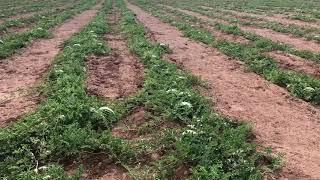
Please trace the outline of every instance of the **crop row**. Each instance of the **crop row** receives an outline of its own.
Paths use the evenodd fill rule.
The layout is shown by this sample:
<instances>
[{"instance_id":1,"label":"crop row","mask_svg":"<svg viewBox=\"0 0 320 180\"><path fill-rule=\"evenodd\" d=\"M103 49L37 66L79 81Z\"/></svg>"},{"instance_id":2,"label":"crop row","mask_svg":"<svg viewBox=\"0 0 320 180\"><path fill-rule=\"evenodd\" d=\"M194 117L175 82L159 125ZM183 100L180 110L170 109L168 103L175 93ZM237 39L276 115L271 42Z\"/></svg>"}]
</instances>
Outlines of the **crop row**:
<instances>
[{"instance_id":1,"label":"crop row","mask_svg":"<svg viewBox=\"0 0 320 180\"><path fill-rule=\"evenodd\" d=\"M83 86L85 78L84 64L83 62L86 56L92 53L107 53L108 49L101 39L103 34L108 31L105 20L105 16L110 7L110 3L105 3L103 7L91 23L71 38L65 42L63 50L56 58L52 67L46 76L45 81L41 89L45 96L35 111L28 114L18 121L5 128L0 129L0 141L2 144L0 152L0 177L3 179L44 179L48 178L57 179L70 179L79 178L81 173L76 173L74 177L68 177L64 170L62 164L68 160L77 159L83 151L93 152L96 150L102 150L108 152L113 144L117 144L116 148L120 148L125 145L111 137L109 132L105 132L113 121L118 118L116 114L102 109L108 104L93 97L88 97ZM116 109L111 104L110 108Z\"/></svg>"},{"instance_id":2,"label":"crop row","mask_svg":"<svg viewBox=\"0 0 320 180\"><path fill-rule=\"evenodd\" d=\"M67 4L63 5L66 7L62 9L57 8L59 7L49 9L45 12L36 13L29 17L25 17L14 19L7 20L0 24L0 33L3 37L11 28L18 29L16 28L28 27L36 23L42 19L48 18L48 17L56 15L59 13L60 13L69 9L75 9L83 2L81 1L77 3L75 3Z\"/></svg>"},{"instance_id":3,"label":"crop row","mask_svg":"<svg viewBox=\"0 0 320 180\"><path fill-rule=\"evenodd\" d=\"M217 30L221 31L238 36L241 36L250 41L252 41L252 44L264 50L265 52L277 50L292 54L308 60L319 61L320 61L320 53L317 53L306 50L299 50L288 45L283 43L275 42L251 32L249 32L242 30L237 26L231 24L231 25L219 22L215 22L216 16L212 16L212 14L194 10L194 11L206 16L212 18L212 22L205 21L195 17L188 16L184 13L166 7L162 7L162 9L166 9L167 12L171 12L177 14L183 15L185 17L190 17L188 18L192 21L196 21L197 20L204 25L213 27Z\"/></svg>"},{"instance_id":4,"label":"crop row","mask_svg":"<svg viewBox=\"0 0 320 180\"><path fill-rule=\"evenodd\" d=\"M163 11L153 5L142 0L139 1L136 1L139 5L164 21L180 29L186 36L216 48L226 55L245 62L248 67L253 71L276 84L285 88L293 95L315 104L320 104L320 80L303 74L278 68L276 61L272 58L263 54L259 46L255 46L243 44L226 40L215 40L211 33L200 27L194 26L197 24L190 24L200 20L185 14L168 14L167 11Z\"/></svg>"},{"instance_id":5,"label":"crop row","mask_svg":"<svg viewBox=\"0 0 320 180\"><path fill-rule=\"evenodd\" d=\"M18 49L19 49L25 46L31 41L35 39L40 38L48 37L50 33L49 34L49 29L61 23L70 18L76 14L81 12L93 6L97 1L93 1L83 0L78 5L72 9L69 9L57 14L53 14L43 19L40 19L34 27L26 31L18 33L8 35L3 37L0 42L0 59L2 59L8 57Z\"/></svg>"},{"instance_id":6,"label":"crop row","mask_svg":"<svg viewBox=\"0 0 320 180\"><path fill-rule=\"evenodd\" d=\"M307 39L308 40L315 40L316 42L320 42L320 35L319 37L320 29L316 28L304 27L293 24L291 24L288 26L282 24L277 22L265 21L266 20L261 21L261 19L252 17L248 18L250 17L237 18L225 12L223 13L217 13L216 11L204 9L201 7L195 7L193 8L189 8L187 9L192 10L208 16L223 20L228 22L231 24L246 26L250 26L270 29L276 32L290 34L296 37L302 37Z\"/></svg>"},{"instance_id":7,"label":"crop row","mask_svg":"<svg viewBox=\"0 0 320 180\"><path fill-rule=\"evenodd\" d=\"M221 0L209 1L211 2L199 0L201 1L175 1L174 4L179 5L183 4L191 6L188 7L203 6L211 7L214 9L224 9L249 12L260 14L266 14L270 15L279 14L288 14L287 17L304 21L315 21L320 19L320 15L319 2L317 1L309 1L307 2L298 0L290 1L287 0L283 1L257 1L251 2L253 1L245 0L240 2L235 0L228 1L228 3L226 3Z\"/></svg>"},{"instance_id":8,"label":"crop row","mask_svg":"<svg viewBox=\"0 0 320 180\"><path fill-rule=\"evenodd\" d=\"M170 179L174 174L176 169L184 165L190 168L189 172L192 178L197 179L219 179L223 178L238 179L261 179L261 168L254 163L263 155L256 152L255 148L252 144L246 143L246 139L250 131L250 127L245 124L239 124L229 119L219 115L213 111L210 102L193 89L196 86L201 86L201 82L192 75L181 70L174 64L162 59L162 55L170 51L167 47L160 43L153 43L149 40L143 25L137 23L134 14L125 7L123 1L117 1L122 12L121 29L127 39L129 49L139 57L145 68L144 85L138 96L132 97L148 111L148 128L153 128L147 132L156 132L152 139L138 142L138 148L134 150L140 154L157 153L161 152L161 157L155 160L151 163L139 166L128 164L124 165L136 179L145 179L152 176L156 179ZM168 128L159 130L159 121L172 121L178 124L178 128ZM276 162L269 167L276 166Z\"/></svg>"},{"instance_id":9,"label":"crop row","mask_svg":"<svg viewBox=\"0 0 320 180\"><path fill-rule=\"evenodd\" d=\"M3 18L7 18L16 15L24 14L28 13L35 12L45 9L48 9L52 7L64 5L64 4L68 2L60 0L56 1L49 0L45 0L43 1L37 1L32 3L28 2L24 3L20 6L17 5L20 3L14 5L13 7L7 7L9 8L3 7L1 7L0 13L0 17Z\"/></svg>"}]
</instances>

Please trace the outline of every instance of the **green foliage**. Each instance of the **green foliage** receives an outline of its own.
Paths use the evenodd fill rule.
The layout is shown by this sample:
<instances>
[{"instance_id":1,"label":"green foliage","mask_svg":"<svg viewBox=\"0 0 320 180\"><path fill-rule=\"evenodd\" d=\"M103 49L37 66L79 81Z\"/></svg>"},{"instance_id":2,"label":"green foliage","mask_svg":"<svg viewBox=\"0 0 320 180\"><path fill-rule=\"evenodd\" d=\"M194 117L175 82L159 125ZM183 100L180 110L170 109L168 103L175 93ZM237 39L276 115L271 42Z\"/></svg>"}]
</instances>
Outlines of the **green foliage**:
<instances>
[{"instance_id":1,"label":"green foliage","mask_svg":"<svg viewBox=\"0 0 320 180\"><path fill-rule=\"evenodd\" d=\"M206 99L193 90L193 86L198 84L195 78L189 74L178 69L178 67L167 61L162 61L161 56L165 51L147 40L143 27L135 21L134 15L122 6L123 16L121 23L122 29L128 39L128 43L131 50L139 56L145 67L145 82L142 97L145 106L152 110L153 113L181 124L187 127L180 130L166 130L158 139L154 146L160 147L168 154L154 163L155 171L159 179L170 178L173 172L172 170L185 162L191 165L192 177L212 177L216 179L220 179L226 177L233 179L261 179L260 168L255 166L255 149L253 145L246 143L246 139L250 130L249 125L239 124L214 113L210 104ZM189 26L178 27L187 31L193 37L201 39L201 31L195 30ZM216 171L216 176L208 176L208 171ZM194 32L200 32L200 35L193 36Z\"/></svg>"},{"instance_id":2,"label":"green foliage","mask_svg":"<svg viewBox=\"0 0 320 180\"><path fill-rule=\"evenodd\" d=\"M63 50L56 58L43 86L43 92L46 96L35 111L30 113L20 120L0 130L0 141L1 145L0 150L0 177L4 179L18 179L27 177L31 179L41 179L51 177L55 179L66 179L79 177L81 173L79 173L73 177L68 177L60 164L67 160L76 160L82 156L85 152L106 152L112 160L117 154L128 161L135 156L128 146L120 140L110 135L109 130L112 124L118 120L127 111L125 106L120 103L106 103L94 97L87 96L84 87L85 74L84 65L84 60L87 55L94 53L98 53L103 54L109 51L102 38L108 30L105 20L105 16L110 7L110 3L105 3L104 7L94 19L88 25L66 42Z\"/></svg>"},{"instance_id":3,"label":"green foliage","mask_svg":"<svg viewBox=\"0 0 320 180\"><path fill-rule=\"evenodd\" d=\"M164 11L158 9L153 6L146 4L145 7L158 17L171 24L179 28L186 36L204 43L219 49L220 51L229 56L245 62L248 67L253 71L278 85L286 88L291 94L309 102L316 104L320 104L319 98L320 82L318 79L300 73L283 70L278 67L276 61L272 58L263 54L264 51L280 50L287 51L292 51L304 56L312 57L315 55L308 54L304 51L299 51L293 50L284 45L276 43L264 38L249 33L245 33L235 26L230 26L219 24L215 24L215 27L227 32L238 35L240 34L245 35L245 37L253 41L253 43L248 45L230 41L228 40L216 40L212 38L205 38L210 35L210 33L197 25L200 19L185 14L174 10L167 10L172 13L167 13ZM189 32L197 32L196 36Z\"/></svg>"},{"instance_id":4,"label":"green foliage","mask_svg":"<svg viewBox=\"0 0 320 180\"><path fill-rule=\"evenodd\" d=\"M83 0L83 3L78 4L74 9L67 10L60 13L53 14L53 15L46 18L40 18L40 19L34 27L26 31L18 33L10 34L6 36L5 36L1 39L2 43L0 45L0 59L2 59L8 57L13 54L16 50L26 46L29 43L33 40L39 38L44 38L49 36L49 29L61 23L70 18L76 14L81 12L87 9L92 6L95 2L96 1L93 1Z\"/></svg>"}]
</instances>

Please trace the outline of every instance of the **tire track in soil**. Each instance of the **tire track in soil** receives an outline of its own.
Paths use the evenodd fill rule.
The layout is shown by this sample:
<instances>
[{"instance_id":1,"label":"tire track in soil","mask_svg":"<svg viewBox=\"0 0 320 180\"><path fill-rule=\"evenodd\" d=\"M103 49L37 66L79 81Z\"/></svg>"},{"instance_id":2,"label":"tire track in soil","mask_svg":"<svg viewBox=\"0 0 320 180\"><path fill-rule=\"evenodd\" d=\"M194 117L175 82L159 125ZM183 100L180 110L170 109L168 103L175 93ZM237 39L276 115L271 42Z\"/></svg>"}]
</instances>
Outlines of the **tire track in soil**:
<instances>
[{"instance_id":1,"label":"tire track in soil","mask_svg":"<svg viewBox=\"0 0 320 180\"><path fill-rule=\"evenodd\" d=\"M279 33L269 29L264 29L256 27L243 26L237 25L242 31L245 31L250 32L269 39L275 42L279 42L282 43L287 44L297 49L312 51L312 52L319 53L320 51L320 44L314 41L309 41L302 38L298 38L285 34ZM218 22L224 24L230 24L229 22L222 20L214 19L196 12L191 11L182 9L176 9L191 16L194 16L203 20L211 22Z\"/></svg>"},{"instance_id":2,"label":"tire track in soil","mask_svg":"<svg viewBox=\"0 0 320 180\"><path fill-rule=\"evenodd\" d=\"M33 92L32 88L39 83L43 75L48 69L55 56L59 53L59 46L66 39L76 32L90 21L92 17L96 14L97 10L101 5L99 4L68 20L61 25L52 30L53 38L49 39L42 39L34 41L31 45L23 49L19 52L8 58L0 61L0 127L4 126L8 123L16 119L26 112L34 108L39 101L39 93Z\"/></svg>"},{"instance_id":3,"label":"tire track in soil","mask_svg":"<svg viewBox=\"0 0 320 180\"><path fill-rule=\"evenodd\" d=\"M143 84L143 65L139 62L138 58L129 51L126 45L126 41L120 34L113 32L107 34L105 38L111 50L108 55L100 56L91 56L87 59L86 64L88 77L86 83L88 93L95 95L114 99L124 97L132 94L138 91L138 90ZM112 28L117 28L115 27L118 22L120 17L119 13L111 12L108 16L107 22L109 23Z\"/></svg>"},{"instance_id":4,"label":"tire track in soil","mask_svg":"<svg viewBox=\"0 0 320 180\"><path fill-rule=\"evenodd\" d=\"M127 6L135 13L138 20L144 24L149 31L153 32L154 36L159 42L168 44L173 53L168 55L171 60L182 64L185 68L209 83L209 91L215 103L215 108L221 113L236 119L243 121L245 120L252 124L253 132L256 137L256 142L266 147L271 146L275 152L283 153L285 158L285 166L281 172L275 176L279 179L320 179L320 124L319 120L320 116L320 110L299 99L292 97L286 90L263 79L254 73L248 72L236 61L230 61L228 57L222 54L215 49L206 46L200 43L196 43L184 37L182 33L176 28L162 22L158 19L150 15L138 7L128 3ZM265 177L271 179L276 177L269 176Z\"/></svg>"}]
</instances>

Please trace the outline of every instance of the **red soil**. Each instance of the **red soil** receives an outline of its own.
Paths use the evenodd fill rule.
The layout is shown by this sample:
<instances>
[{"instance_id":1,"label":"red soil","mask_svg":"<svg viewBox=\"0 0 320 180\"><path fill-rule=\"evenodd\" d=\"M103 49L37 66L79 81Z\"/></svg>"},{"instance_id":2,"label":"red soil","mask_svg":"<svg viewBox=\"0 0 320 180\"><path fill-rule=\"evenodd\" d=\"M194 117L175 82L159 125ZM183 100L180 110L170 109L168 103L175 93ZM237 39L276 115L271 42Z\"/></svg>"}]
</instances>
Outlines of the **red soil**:
<instances>
[{"instance_id":1,"label":"red soil","mask_svg":"<svg viewBox=\"0 0 320 180\"><path fill-rule=\"evenodd\" d=\"M111 50L109 54L104 56L93 56L87 59L87 64L88 73L87 84L87 90L89 93L108 98L118 98L127 96L132 94L136 92L142 85L143 69L142 65L139 61L128 49L126 45L125 39L122 38L121 35L111 33L106 35L106 39ZM108 21L112 27L118 20L120 15L113 13L108 16Z\"/></svg>"},{"instance_id":2,"label":"red soil","mask_svg":"<svg viewBox=\"0 0 320 180\"><path fill-rule=\"evenodd\" d=\"M8 122L16 119L24 113L34 107L39 98L35 98L35 93L30 93L30 88L39 83L44 73L46 72L54 58L59 53L59 46L63 41L89 22L92 17L96 14L97 10L87 10L62 24L58 27L52 30L53 37L50 39L43 39L35 41L31 45L10 57L0 61L0 95L1 93L0 102L0 126L4 126ZM26 93L20 93L22 92L28 92Z\"/></svg>"},{"instance_id":3,"label":"red soil","mask_svg":"<svg viewBox=\"0 0 320 180\"><path fill-rule=\"evenodd\" d=\"M94 154L83 155L86 157L81 158L80 162L74 162L69 165L66 165L65 169L68 173L70 175L74 175L80 164L84 165L83 166L83 172L82 177L83 179L102 180L130 180L133 178L130 178L125 169L120 166L121 165L116 165L114 161L109 158L111 157L107 155L109 154L101 153L92 153Z\"/></svg>"},{"instance_id":4,"label":"red soil","mask_svg":"<svg viewBox=\"0 0 320 180\"><path fill-rule=\"evenodd\" d=\"M234 60L230 61L228 57L214 49L188 39L176 28L162 22L158 19L150 15L134 5L128 4L128 8L132 10L136 15L137 19L141 22L154 34L154 38L159 42L168 44L173 53L169 56L171 60L183 65L183 67L198 76L207 81L210 87L210 92L215 99L215 107L220 113L243 121L245 120L251 123L253 127L253 132L257 138L256 142L266 147L270 146L277 152L284 153L285 161L285 166L278 178L299 179L320 179L320 124L319 120L320 116L320 110L315 108L307 103L291 96L286 90L270 83L254 73L247 72L241 64Z\"/></svg>"}]
</instances>

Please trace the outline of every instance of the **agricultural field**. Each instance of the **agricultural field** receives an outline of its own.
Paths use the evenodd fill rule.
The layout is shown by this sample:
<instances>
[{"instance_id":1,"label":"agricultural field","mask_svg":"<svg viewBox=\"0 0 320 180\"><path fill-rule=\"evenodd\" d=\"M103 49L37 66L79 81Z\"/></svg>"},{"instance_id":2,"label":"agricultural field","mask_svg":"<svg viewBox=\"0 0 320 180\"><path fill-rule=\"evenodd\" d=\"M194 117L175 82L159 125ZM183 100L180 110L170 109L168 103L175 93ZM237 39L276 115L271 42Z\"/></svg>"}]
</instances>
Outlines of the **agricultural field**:
<instances>
[{"instance_id":1,"label":"agricultural field","mask_svg":"<svg viewBox=\"0 0 320 180\"><path fill-rule=\"evenodd\" d=\"M258 0L41 0L0 0L0 179L98 179L102 180L161 179L229 180L292 179L320 180L320 1L286 0L262 1Z\"/></svg>"}]
</instances>

